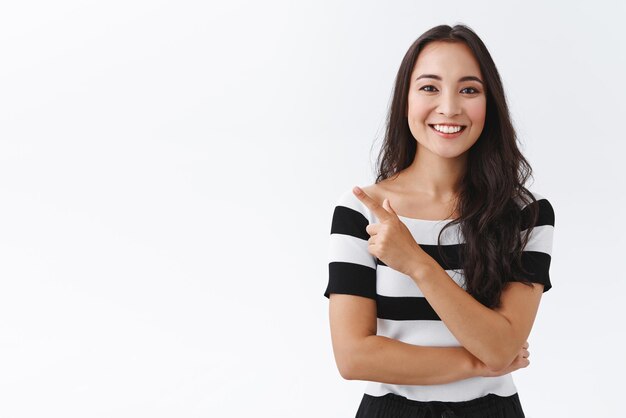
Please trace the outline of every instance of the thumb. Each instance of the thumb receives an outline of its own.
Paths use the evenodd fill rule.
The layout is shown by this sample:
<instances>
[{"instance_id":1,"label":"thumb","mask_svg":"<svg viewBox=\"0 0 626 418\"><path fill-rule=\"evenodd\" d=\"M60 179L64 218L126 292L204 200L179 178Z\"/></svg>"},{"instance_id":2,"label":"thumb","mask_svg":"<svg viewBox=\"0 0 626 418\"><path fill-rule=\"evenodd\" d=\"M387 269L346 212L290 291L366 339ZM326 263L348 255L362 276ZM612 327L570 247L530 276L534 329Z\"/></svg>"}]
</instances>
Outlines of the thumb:
<instances>
[{"instance_id":1,"label":"thumb","mask_svg":"<svg viewBox=\"0 0 626 418\"><path fill-rule=\"evenodd\" d=\"M389 199L385 198L383 202L383 207L388 211L393 214L397 216L397 215L391 206Z\"/></svg>"}]
</instances>

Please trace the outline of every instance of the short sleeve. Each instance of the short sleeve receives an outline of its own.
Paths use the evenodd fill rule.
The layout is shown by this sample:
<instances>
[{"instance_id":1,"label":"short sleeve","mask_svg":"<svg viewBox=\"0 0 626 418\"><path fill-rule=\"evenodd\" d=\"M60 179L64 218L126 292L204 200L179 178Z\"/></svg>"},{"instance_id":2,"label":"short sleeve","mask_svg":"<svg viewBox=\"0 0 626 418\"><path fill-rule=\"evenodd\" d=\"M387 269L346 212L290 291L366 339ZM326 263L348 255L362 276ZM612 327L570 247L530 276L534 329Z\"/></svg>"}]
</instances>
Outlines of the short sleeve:
<instances>
[{"instance_id":1,"label":"short sleeve","mask_svg":"<svg viewBox=\"0 0 626 418\"><path fill-rule=\"evenodd\" d=\"M328 283L324 296L330 298L331 293L349 294L376 299L376 257L369 253L368 248L369 235L366 230L369 220L369 212L350 190L343 193L337 201L333 211L330 232L328 252Z\"/></svg>"},{"instance_id":2,"label":"short sleeve","mask_svg":"<svg viewBox=\"0 0 626 418\"><path fill-rule=\"evenodd\" d=\"M536 202L530 204L538 205L539 211L538 218L528 240L527 244L524 248L522 254L522 267L529 272L528 280L532 282L544 285L544 293L552 287L549 272L552 251L555 217L554 211L552 206L548 199L536 193L532 193L536 197ZM528 207L522 208L522 233L528 229L530 225L530 217L528 213Z\"/></svg>"}]
</instances>

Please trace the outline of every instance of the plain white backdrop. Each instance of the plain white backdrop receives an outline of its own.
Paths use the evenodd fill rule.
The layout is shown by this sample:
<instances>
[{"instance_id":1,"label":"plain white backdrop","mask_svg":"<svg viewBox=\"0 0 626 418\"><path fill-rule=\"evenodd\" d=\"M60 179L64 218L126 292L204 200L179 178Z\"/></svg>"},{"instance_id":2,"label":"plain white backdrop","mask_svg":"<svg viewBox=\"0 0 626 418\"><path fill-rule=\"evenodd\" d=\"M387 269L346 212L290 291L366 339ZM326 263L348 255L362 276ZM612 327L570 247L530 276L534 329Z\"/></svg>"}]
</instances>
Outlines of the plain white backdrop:
<instances>
[{"instance_id":1,"label":"plain white backdrop","mask_svg":"<svg viewBox=\"0 0 626 418\"><path fill-rule=\"evenodd\" d=\"M339 194L353 186L371 184L395 74L406 49L424 31L438 24L466 23L483 38L501 73L522 150L534 169L534 182L528 186L551 200L556 216L551 271L553 289L544 295L530 340L531 366L513 373L528 418L619 416L623 395L626 281L621 266L626 248L624 152L626 9L623 2L347 1L66 1L3 2L0 8L0 417L352 417L355 413L366 382L342 380L336 368L331 347L326 297L328 237L333 206Z\"/></svg>"}]
</instances>

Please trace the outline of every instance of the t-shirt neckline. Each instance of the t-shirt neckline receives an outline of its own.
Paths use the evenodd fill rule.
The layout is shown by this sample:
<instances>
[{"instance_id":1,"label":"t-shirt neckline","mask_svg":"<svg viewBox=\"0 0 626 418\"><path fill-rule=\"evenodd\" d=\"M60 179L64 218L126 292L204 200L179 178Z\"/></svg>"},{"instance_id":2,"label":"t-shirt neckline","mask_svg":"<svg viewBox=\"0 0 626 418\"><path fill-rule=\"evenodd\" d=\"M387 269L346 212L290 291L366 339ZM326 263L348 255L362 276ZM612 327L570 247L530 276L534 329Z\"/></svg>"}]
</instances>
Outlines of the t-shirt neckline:
<instances>
[{"instance_id":1,"label":"t-shirt neckline","mask_svg":"<svg viewBox=\"0 0 626 418\"><path fill-rule=\"evenodd\" d=\"M405 216L397 215L400 219L407 220L411 222L433 223L440 223L444 222L447 223L452 221L456 219L431 220L416 218L407 217Z\"/></svg>"}]
</instances>

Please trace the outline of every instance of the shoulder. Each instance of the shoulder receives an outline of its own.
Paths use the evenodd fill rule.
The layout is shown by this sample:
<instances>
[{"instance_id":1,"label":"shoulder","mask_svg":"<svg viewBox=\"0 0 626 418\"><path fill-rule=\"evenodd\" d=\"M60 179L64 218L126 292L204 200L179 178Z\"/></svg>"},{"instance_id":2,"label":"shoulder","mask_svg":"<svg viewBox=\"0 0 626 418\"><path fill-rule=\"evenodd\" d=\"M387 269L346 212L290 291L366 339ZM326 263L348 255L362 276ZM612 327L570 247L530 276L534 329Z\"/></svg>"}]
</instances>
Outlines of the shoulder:
<instances>
[{"instance_id":1,"label":"shoulder","mask_svg":"<svg viewBox=\"0 0 626 418\"><path fill-rule=\"evenodd\" d=\"M532 203L531 200L530 196L526 195L525 197L526 202L519 196L518 195L515 199L516 203L523 209L531 203ZM546 196L535 191L530 189L527 189L534 198L535 201L538 202L543 200L549 203L549 202Z\"/></svg>"},{"instance_id":2,"label":"shoulder","mask_svg":"<svg viewBox=\"0 0 626 418\"><path fill-rule=\"evenodd\" d=\"M519 197L516 201L521 210L523 222L528 227L530 223L529 214L530 216L530 206L533 205L537 206L538 210L538 217L535 226L542 226L547 225L554 226L555 213L551 202L545 195L529 189L529 192L534 196L534 201L531 201L529 197L527 202L522 201Z\"/></svg>"},{"instance_id":3,"label":"shoulder","mask_svg":"<svg viewBox=\"0 0 626 418\"><path fill-rule=\"evenodd\" d=\"M345 190L335 199L334 212L334 217L339 216L343 218L347 218L353 221L361 220L367 223L377 222L374 214L354 195L352 186L351 188ZM377 184L365 186L358 186L362 189L375 200L379 201L380 189Z\"/></svg>"}]
</instances>

